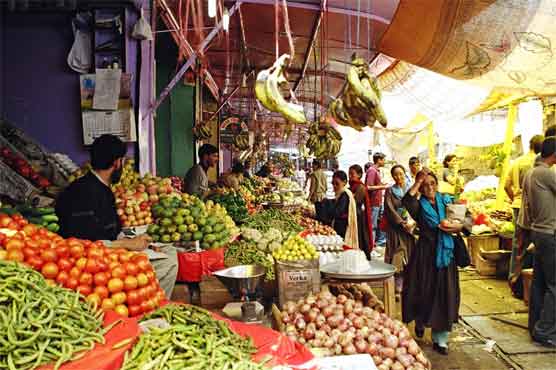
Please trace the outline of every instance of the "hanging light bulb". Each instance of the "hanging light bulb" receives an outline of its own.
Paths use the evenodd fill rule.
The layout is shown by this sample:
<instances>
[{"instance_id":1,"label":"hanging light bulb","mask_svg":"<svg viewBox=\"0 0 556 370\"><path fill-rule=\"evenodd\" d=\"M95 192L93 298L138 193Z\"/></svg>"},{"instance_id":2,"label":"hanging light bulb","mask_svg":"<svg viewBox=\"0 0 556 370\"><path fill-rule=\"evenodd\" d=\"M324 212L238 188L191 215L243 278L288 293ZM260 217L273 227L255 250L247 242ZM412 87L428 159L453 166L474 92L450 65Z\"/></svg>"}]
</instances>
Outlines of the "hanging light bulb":
<instances>
[{"instance_id":1,"label":"hanging light bulb","mask_svg":"<svg viewBox=\"0 0 556 370\"><path fill-rule=\"evenodd\" d=\"M242 88L246 88L247 86L247 77L245 73L243 73L242 76L242 82L241 86Z\"/></svg>"},{"instance_id":2,"label":"hanging light bulb","mask_svg":"<svg viewBox=\"0 0 556 370\"><path fill-rule=\"evenodd\" d=\"M222 21L223 25L223 28L225 32L228 32L229 28L229 13L227 8L224 8Z\"/></svg>"},{"instance_id":3,"label":"hanging light bulb","mask_svg":"<svg viewBox=\"0 0 556 370\"><path fill-rule=\"evenodd\" d=\"M208 15L211 19L212 18L216 17L216 0L208 0Z\"/></svg>"}]
</instances>

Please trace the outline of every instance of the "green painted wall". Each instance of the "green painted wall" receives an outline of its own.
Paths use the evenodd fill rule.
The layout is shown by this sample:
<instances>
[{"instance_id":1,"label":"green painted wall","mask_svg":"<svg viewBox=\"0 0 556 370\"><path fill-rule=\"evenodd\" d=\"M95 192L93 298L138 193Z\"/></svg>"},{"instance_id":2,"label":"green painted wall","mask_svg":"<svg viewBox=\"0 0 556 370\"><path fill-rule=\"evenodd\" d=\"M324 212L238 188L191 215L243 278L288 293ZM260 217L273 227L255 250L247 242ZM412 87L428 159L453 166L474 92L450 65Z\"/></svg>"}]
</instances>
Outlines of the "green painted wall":
<instances>
[{"instance_id":1,"label":"green painted wall","mask_svg":"<svg viewBox=\"0 0 556 370\"><path fill-rule=\"evenodd\" d=\"M195 87L178 83L158 109L155 121L156 155L157 176L178 176L183 177L188 169L193 165L194 157L194 139L192 131L195 111ZM156 75L157 97L177 72L177 49L169 33L157 35L156 45Z\"/></svg>"}]
</instances>

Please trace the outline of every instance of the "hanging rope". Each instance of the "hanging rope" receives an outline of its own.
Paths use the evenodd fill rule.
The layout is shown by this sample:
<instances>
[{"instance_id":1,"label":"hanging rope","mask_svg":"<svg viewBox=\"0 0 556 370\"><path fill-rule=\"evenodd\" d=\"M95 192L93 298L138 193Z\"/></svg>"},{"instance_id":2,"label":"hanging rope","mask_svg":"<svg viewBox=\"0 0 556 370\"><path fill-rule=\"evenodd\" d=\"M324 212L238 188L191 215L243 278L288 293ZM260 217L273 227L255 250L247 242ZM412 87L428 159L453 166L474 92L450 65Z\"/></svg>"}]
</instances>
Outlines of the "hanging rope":
<instances>
[{"instance_id":1,"label":"hanging rope","mask_svg":"<svg viewBox=\"0 0 556 370\"><path fill-rule=\"evenodd\" d=\"M357 0L357 11L358 9L357 16L357 23L356 28L357 26L356 33L356 39L357 47L361 46L360 45L360 23L361 5L361 0Z\"/></svg>"},{"instance_id":2,"label":"hanging rope","mask_svg":"<svg viewBox=\"0 0 556 370\"><path fill-rule=\"evenodd\" d=\"M290 65L293 60L295 55L295 49L293 41L289 19L287 3L286 0L282 0L283 11L284 17L284 24L285 30L288 40L290 51L290 57L291 55L290 63Z\"/></svg>"}]
</instances>

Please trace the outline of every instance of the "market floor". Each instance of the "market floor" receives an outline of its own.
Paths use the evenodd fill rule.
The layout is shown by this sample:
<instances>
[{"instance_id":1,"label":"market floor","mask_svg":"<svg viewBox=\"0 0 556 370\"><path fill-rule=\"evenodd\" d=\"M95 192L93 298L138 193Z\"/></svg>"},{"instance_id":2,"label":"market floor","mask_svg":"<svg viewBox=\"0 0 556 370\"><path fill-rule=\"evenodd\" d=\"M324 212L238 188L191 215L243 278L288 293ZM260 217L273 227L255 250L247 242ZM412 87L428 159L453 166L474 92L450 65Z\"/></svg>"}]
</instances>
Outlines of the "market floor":
<instances>
[{"instance_id":1,"label":"market floor","mask_svg":"<svg viewBox=\"0 0 556 370\"><path fill-rule=\"evenodd\" d=\"M432 362L434 370L556 370L556 350L543 347L531 341L527 328L527 307L522 300L513 298L506 281L479 276L474 269L467 269L460 272L461 300L460 314L461 318L460 323L456 325L450 337L450 352L448 356L442 356L432 350L430 331L428 331L420 344Z\"/></svg>"}]
</instances>

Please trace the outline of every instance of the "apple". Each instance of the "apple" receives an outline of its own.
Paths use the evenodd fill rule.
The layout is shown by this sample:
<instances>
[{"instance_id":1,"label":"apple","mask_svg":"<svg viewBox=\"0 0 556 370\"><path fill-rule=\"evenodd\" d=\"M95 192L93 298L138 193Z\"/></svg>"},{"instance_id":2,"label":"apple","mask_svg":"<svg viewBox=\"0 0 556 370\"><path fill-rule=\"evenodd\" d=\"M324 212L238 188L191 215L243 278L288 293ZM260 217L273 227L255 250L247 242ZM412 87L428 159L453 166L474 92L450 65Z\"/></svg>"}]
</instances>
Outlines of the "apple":
<instances>
[{"instance_id":1,"label":"apple","mask_svg":"<svg viewBox=\"0 0 556 370\"><path fill-rule=\"evenodd\" d=\"M129 216L134 214L134 209L131 207L126 207L125 212L128 216L129 214Z\"/></svg>"},{"instance_id":2,"label":"apple","mask_svg":"<svg viewBox=\"0 0 556 370\"><path fill-rule=\"evenodd\" d=\"M139 184L136 189L137 191L142 193L145 192L146 188L144 184Z\"/></svg>"},{"instance_id":3,"label":"apple","mask_svg":"<svg viewBox=\"0 0 556 370\"><path fill-rule=\"evenodd\" d=\"M152 184L147 187L147 193L151 195L154 195L158 193L158 185L154 184Z\"/></svg>"},{"instance_id":4,"label":"apple","mask_svg":"<svg viewBox=\"0 0 556 370\"><path fill-rule=\"evenodd\" d=\"M121 216L125 214L124 210L120 208L117 208L116 212L118 216Z\"/></svg>"},{"instance_id":5,"label":"apple","mask_svg":"<svg viewBox=\"0 0 556 370\"><path fill-rule=\"evenodd\" d=\"M153 203L155 203L159 201L159 198L157 194L151 194L149 197L149 201Z\"/></svg>"}]
</instances>

